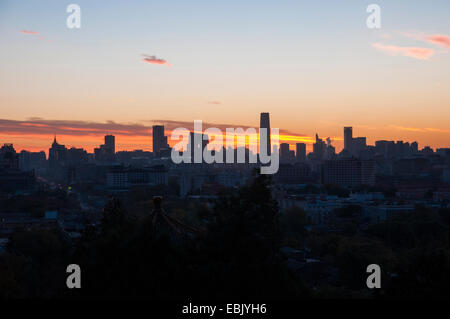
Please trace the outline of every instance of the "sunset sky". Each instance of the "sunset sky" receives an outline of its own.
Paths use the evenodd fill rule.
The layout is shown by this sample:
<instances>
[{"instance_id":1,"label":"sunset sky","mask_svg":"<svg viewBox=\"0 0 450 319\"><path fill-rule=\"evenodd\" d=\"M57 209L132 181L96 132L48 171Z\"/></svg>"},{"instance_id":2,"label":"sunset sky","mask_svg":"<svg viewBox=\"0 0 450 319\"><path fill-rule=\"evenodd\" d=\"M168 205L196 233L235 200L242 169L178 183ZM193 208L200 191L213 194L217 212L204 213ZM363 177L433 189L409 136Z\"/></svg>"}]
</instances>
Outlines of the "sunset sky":
<instances>
[{"instance_id":1,"label":"sunset sky","mask_svg":"<svg viewBox=\"0 0 450 319\"><path fill-rule=\"evenodd\" d=\"M165 124L168 130L192 125L193 120L203 120L205 127L259 127L259 112L270 112L272 127L280 128L282 142L307 142L309 151L316 131L323 139L330 136L338 151L342 148L343 126L353 126L354 136L367 136L369 145L380 139L418 141L420 147L450 147L450 2L446 0L424 1L403 0L343 1L276 1L254 0L104 1L80 0L64 1L0 0L0 143L14 143L16 150L48 150L56 133L59 142L68 146L83 147L90 151L103 142L103 134L115 134L118 150L151 149L151 126L156 123ZM366 8L371 2L381 6L382 29L368 29ZM66 8L71 2L81 6L81 29L68 29Z\"/></svg>"}]
</instances>

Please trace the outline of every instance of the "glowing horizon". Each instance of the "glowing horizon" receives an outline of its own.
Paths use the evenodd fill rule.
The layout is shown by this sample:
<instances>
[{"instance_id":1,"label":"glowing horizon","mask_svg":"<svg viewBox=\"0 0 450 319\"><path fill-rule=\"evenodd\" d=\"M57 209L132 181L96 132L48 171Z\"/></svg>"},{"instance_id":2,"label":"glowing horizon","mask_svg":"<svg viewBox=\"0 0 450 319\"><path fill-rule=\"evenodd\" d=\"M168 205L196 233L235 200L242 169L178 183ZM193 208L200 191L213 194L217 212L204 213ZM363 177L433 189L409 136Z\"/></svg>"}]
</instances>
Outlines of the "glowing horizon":
<instances>
[{"instance_id":1,"label":"glowing horizon","mask_svg":"<svg viewBox=\"0 0 450 319\"><path fill-rule=\"evenodd\" d=\"M35 119L27 121L11 121L0 119L0 138L1 144L12 143L18 153L22 150L33 151L44 151L47 155L55 134L59 143L69 147L82 148L91 153L104 142L104 136L110 134L116 136L116 151L128 151L137 150L152 151L152 125L127 123L123 124L109 121L102 123L76 121L77 127L70 127L71 121L47 121L40 119ZM290 131L280 129L279 143L288 143L291 150L295 150L296 143L306 143L307 152L311 152L315 139L315 135L296 134ZM168 138L169 145L173 146L179 140L172 140L171 135L173 130L178 127L185 127L191 131L193 123L176 121L169 121L165 124L160 120L151 122L165 125L165 134ZM393 129L413 137L418 134L444 134L449 132L437 129L405 127L398 126ZM444 139L442 145L425 144L420 142L420 139L396 138L381 138L376 140L391 140L396 141L400 140L411 143L415 141L419 142L419 147L431 146L433 149L449 147ZM225 134L227 128L241 128L245 130L251 126L240 126L232 127L228 124L204 123L203 130L210 128L219 128ZM328 136L319 134L320 138L324 140L329 137L339 153L343 147L343 135ZM365 136L361 132L373 129L364 127L359 128L354 126L354 136ZM249 144L258 144L259 134L250 137ZM376 139L367 135L368 145L374 145ZM21 127L33 128L42 132L23 131ZM33 123L33 121L41 121L41 123ZM258 126L254 127L258 133ZM226 146L226 139L223 146Z\"/></svg>"}]
</instances>

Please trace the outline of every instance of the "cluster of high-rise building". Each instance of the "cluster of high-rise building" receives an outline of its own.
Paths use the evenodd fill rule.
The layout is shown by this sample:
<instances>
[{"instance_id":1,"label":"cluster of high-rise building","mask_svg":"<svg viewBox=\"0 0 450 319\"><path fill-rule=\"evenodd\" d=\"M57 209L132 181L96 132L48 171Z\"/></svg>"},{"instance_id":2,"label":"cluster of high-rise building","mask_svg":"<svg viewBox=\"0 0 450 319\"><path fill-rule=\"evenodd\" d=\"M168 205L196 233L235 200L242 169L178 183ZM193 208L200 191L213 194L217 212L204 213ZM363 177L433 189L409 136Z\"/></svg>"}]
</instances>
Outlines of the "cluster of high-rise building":
<instances>
[{"instance_id":1,"label":"cluster of high-rise building","mask_svg":"<svg viewBox=\"0 0 450 319\"><path fill-rule=\"evenodd\" d=\"M116 152L116 136L108 134L104 138L104 143L90 153L81 148L69 148L57 142L56 135L49 150L47 160L44 152L33 152L23 151L17 154L11 144L5 144L0 150L0 167L3 171L20 170L38 175L65 184L96 182L100 181L111 188L122 188L126 185L155 185L159 183L168 184L168 177L172 176L180 184L184 184L183 193L188 194L203 184L213 185L218 183L224 186L241 185L253 169L261 165L259 158L247 145L237 147L234 151L233 164L230 164L226 148L212 152L223 157L223 163L214 163L208 166L201 157L199 162L194 157L203 153L209 142L208 136L200 132L190 132L188 144L183 149L191 155L191 162L175 165L171 160L171 151L165 131L164 125L153 125L152 130L153 148L152 152L140 150ZM334 184L346 187L375 184L378 176L430 176L444 180L449 177L449 149L439 149L435 152L427 146L420 151L417 142L390 141L380 140L368 146L366 137L353 137L353 127L343 127L344 146L341 152L337 154L330 138L323 139L316 134L311 153L307 153L307 143L297 143L292 151L288 143L273 145L270 132L271 126L269 113L263 111L260 115L260 129L266 129L268 134L260 136L260 141L265 139L267 155L279 151L280 167L274 178L275 182L281 184ZM241 150L245 158L244 164L237 161L237 156Z\"/></svg>"},{"instance_id":2,"label":"cluster of high-rise building","mask_svg":"<svg viewBox=\"0 0 450 319\"><path fill-rule=\"evenodd\" d=\"M170 156L170 147L167 141L167 136L165 136L164 127L163 125L155 125L154 124L152 133L153 141L153 152L154 156L162 157L166 157Z\"/></svg>"},{"instance_id":3,"label":"cluster of high-rise building","mask_svg":"<svg viewBox=\"0 0 450 319\"><path fill-rule=\"evenodd\" d=\"M427 146L420 150L417 142L391 141L382 140L376 141L374 145L367 145L367 137L353 137L353 127L344 127L343 133L344 139L344 147L340 153L336 153L329 137L324 140L316 134L312 152L306 154L306 144L297 142L294 152L288 143L281 143L279 152L281 164L277 178L280 182L293 184L297 183L308 183L312 180L325 184L334 184L343 186L372 185L376 183L376 176L401 176L417 174L444 181L449 168L448 157L450 153L450 149L437 149L435 153L431 148ZM432 163L437 161L436 166Z\"/></svg>"}]
</instances>

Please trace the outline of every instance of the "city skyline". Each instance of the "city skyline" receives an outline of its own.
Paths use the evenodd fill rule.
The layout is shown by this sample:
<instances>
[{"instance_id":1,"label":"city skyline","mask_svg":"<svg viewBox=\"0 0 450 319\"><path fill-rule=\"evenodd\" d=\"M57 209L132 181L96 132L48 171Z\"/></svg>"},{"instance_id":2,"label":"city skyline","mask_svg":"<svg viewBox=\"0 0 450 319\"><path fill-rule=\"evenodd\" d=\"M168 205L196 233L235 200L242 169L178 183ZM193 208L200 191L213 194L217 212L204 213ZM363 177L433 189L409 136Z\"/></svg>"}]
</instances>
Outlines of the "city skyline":
<instances>
[{"instance_id":1,"label":"city skyline","mask_svg":"<svg viewBox=\"0 0 450 319\"><path fill-rule=\"evenodd\" d=\"M305 155L323 151L323 155L327 154L326 149L330 148L330 155L341 154L359 156L359 152L366 150L370 147L379 147L382 143L386 148L387 144L398 145L402 145L405 147L415 149L416 152L422 150L430 150L434 151L450 149L449 147L436 148L434 149L427 145L420 145L417 141L389 140L377 140L372 143L367 143L367 137L353 137L353 127L343 127L343 137L334 139L343 141L342 146L338 151L331 143L332 139L329 136L325 141L316 134L315 139L310 148L306 142L299 140L292 143L287 143L282 140L272 145L271 150L279 150L281 159L294 158L301 161L305 159ZM61 146L67 149L74 149L86 151L96 157L111 156L119 152L144 151L148 152L151 150L134 148L128 149L116 148L115 135L110 134L102 136L105 142L102 146L97 143L91 150L84 145L67 145L58 143L56 133L53 137L52 147L45 149L36 150L30 149L19 149L15 148L18 152L22 151L35 152L45 152L49 158L53 148ZM153 125L152 129L157 132L156 138L158 141L157 149L154 148L154 143L152 143L151 152L156 156L161 156L160 151L166 150L166 145L169 152L174 145L179 144L181 140L172 140L165 132L165 125ZM244 131L248 128L243 128L245 137L245 147L247 148L256 143L258 152L259 154L259 132L251 135ZM262 111L261 118L260 128L270 126L270 114ZM220 145L214 143L217 137L209 138L209 142L205 142L204 147L215 149L210 145ZM231 141L225 136L223 136L223 144L220 144L226 149ZM199 132L193 129L189 129L192 139L192 134L203 134L207 128L203 128L203 132ZM190 149L189 143L178 150L181 150L187 147ZM15 144L6 142L1 145L13 145ZM239 144L235 144L234 148L243 146ZM268 143L273 143L268 136ZM236 132L236 136L241 136L242 134ZM111 155L106 155L105 151ZM279 134L278 136L287 136ZM263 122L264 115L266 117ZM238 128L230 128L234 130ZM155 142L155 137L152 136Z\"/></svg>"},{"instance_id":2,"label":"city skyline","mask_svg":"<svg viewBox=\"0 0 450 319\"><path fill-rule=\"evenodd\" d=\"M366 27L366 3L350 1L344 4L335 2L285 1L282 6L266 1L240 3L234 0L226 3L169 1L165 3L133 1L126 6L118 1L111 1L106 5L83 0L78 2L82 11L82 25L80 29L68 29L66 25L66 5L43 0L37 8L30 1L3 1L0 5L0 58L0 101L2 108L0 119L0 143L13 143L18 150L47 150L53 135L57 134L68 146L82 146L91 151L98 146L103 136L109 134L117 136L117 150L152 149L151 126L157 124L166 125L169 138L171 130L200 119L210 127L258 127L257 113L264 111L271 113L273 127L281 128L280 142L288 142L293 150L296 142L305 142L310 152L317 132L321 138L330 137L338 152L343 148L342 127L351 126L372 145L377 140L416 141L422 146L437 148L447 147L450 136L448 121L450 114L450 75L447 71L450 67L450 5L445 1L435 1L431 7L419 1L377 1L381 8L382 26L378 31Z\"/></svg>"},{"instance_id":3,"label":"city skyline","mask_svg":"<svg viewBox=\"0 0 450 319\"><path fill-rule=\"evenodd\" d=\"M176 121L172 121L167 125L162 124L147 126L137 126L142 135L124 134L124 130L120 130L121 124L117 123L108 123L115 125L118 134L114 134L114 129L107 130L108 133L102 134L101 129L89 136L91 139L86 141L83 129L79 128L74 130L82 132L74 138L79 138L78 143L73 143L73 135L64 134L55 134L51 135L52 141L59 135L59 141L63 141L68 148L81 148L93 154L100 145L101 140L111 135L114 137L119 136L122 140L119 139L116 147L117 151L126 151L141 150L154 152L154 139L152 131L156 128L162 128L162 132L158 132L158 140L162 139L161 143L158 147L158 151L166 142L169 147L172 147L180 141L171 139L172 130L181 125L191 131L196 132L193 128L193 123ZM436 147L424 144L420 144L416 139L408 140L399 140L391 138L381 139L376 139L372 137L352 137L352 132L355 127L349 126L345 126L341 128L341 136L327 137L338 153L346 149L345 144L346 133L350 128L350 140L354 141L358 140L363 142L364 146L375 146L375 142L380 141L389 141L409 143L419 143L419 150L428 147L434 150L441 148L449 148L448 144ZM315 151L313 147L319 135L321 139L326 138L318 133L313 137L296 135L288 131L280 129L278 149L282 143L289 145L289 149L296 152L298 142L306 145L305 151L308 153ZM34 152L43 151L48 155L48 149L50 144L49 139L44 138L48 135L43 133L39 139L43 146L29 147L23 147L19 144L15 144L12 140L0 140L1 144L13 144L16 150L20 152L22 150ZM203 132L209 128L218 128L225 131L228 128L232 128L231 125L223 124L206 123L207 127L203 127ZM259 132L253 136L249 136L248 145L255 143L259 146ZM34 129L38 128L49 129L46 124L36 123ZM140 137L141 144L136 143L136 136ZM244 130L253 127L241 126ZM0 125L5 122L0 119ZM127 125L128 129L134 125ZM224 147L227 142L224 138ZM34 119L39 123L40 119ZM147 136L143 133L148 131ZM269 114L263 112L260 114Z\"/></svg>"}]
</instances>

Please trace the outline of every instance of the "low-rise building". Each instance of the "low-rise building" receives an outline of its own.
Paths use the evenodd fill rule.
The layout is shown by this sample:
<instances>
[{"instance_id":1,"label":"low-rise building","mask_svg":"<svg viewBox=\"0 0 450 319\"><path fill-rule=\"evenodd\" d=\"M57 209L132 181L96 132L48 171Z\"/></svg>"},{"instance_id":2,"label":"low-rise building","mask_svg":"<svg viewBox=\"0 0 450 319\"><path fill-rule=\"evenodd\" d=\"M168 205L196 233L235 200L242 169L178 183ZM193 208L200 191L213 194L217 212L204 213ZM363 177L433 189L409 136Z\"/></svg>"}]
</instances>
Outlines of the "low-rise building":
<instances>
[{"instance_id":1,"label":"low-rise building","mask_svg":"<svg viewBox=\"0 0 450 319\"><path fill-rule=\"evenodd\" d=\"M106 177L106 183L108 188L113 189L127 189L134 186L147 186L168 185L168 171L163 165L158 165L147 168L134 168L116 167L107 172Z\"/></svg>"},{"instance_id":2,"label":"low-rise building","mask_svg":"<svg viewBox=\"0 0 450 319\"><path fill-rule=\"evenodd\" d=\"M349 187L364 185L371 185L375 184L375 162L372 160L361 160L353 158L343 158L345 159L333 160L328 160L323 163L321 170L322 184L332 184Z\"/></svg>"}]
</instances>

